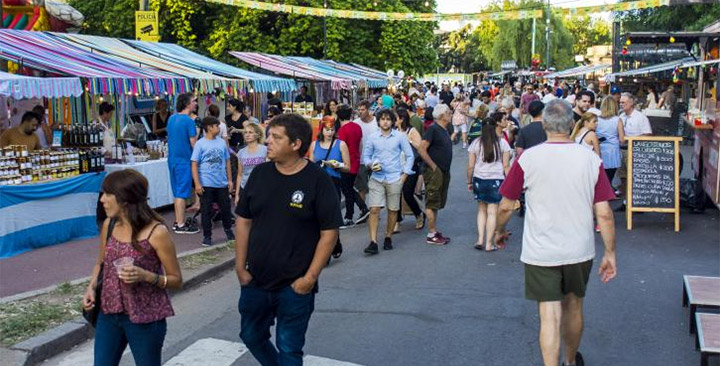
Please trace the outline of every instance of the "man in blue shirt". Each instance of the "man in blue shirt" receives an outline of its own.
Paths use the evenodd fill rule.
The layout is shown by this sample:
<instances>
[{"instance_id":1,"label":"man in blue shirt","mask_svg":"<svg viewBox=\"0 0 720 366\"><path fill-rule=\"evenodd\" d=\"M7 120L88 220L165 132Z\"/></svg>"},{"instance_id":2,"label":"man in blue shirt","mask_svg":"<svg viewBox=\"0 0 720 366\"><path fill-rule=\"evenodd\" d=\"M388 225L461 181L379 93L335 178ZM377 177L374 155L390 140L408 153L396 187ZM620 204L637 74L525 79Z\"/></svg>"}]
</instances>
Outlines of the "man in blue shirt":
<instances>
[{"instance_id":1,"label":"man in blue shirt","mask_svg":"<svg viewBox=\"0 0 720 366\"><path fill-rule=\"evenodd\" d=\"M414 155L407 136L393 129L396 121L396 116L390 109L382 109L376 114L380 131L370 135L363 149L362 164L370 168L372 172L368 185L369 189L368 204L370 208L369 228L371 241L368 247L363 251L367 254L375 254L379 253L377 242L377 233L380 212L383 207L387 207L388 211L387 227L383 250L393 250L391 239L397 219L397 215L400 208L402 187L407 176L413 174L412 168L414 160ZM401 159L401 153L405 154L405 163Z\"/></svg>"},{"instance_id":2,"label":"man in blue shirt","mask_svg":"<svg viewBox=\"0 0 720 366\"><path fill-rule=\"evenodd\" d=\"M196 193L200 196L203 234L202 246L212 246L212 204L217 203L220 209L220 214L225 232L228 240L234 240L235 236L232 230L232 215L230 205L229 192L233 190L233 184L230 161L230 154L227 145L223 139L216 137L220 132L220 123L217 118L210 116L202 119L202 127L205 133L203 138L197 141L194 147L191 159L192 163L192 174Z\"/></svg>"},{"instance_id":3,"label":"man in blue shirt","mask_svg":"<svg viewBox=\"0 0 720 366\"><path fill-rule=\"evenodd\" d=\"M186 200L192 196L192 189L191 158L193 147L196 141L196 133L195 123L189 114L197 108L197 98L191 93L185 93L178 96L176 104L176 113L169 118L167 126L168 160L168 165L170 173L170 181L174 198L175 221L173 227L174 232L180 234L194 234L200 232L190 217L186 222L185 218Z\"/></svg>"}]
</instances>

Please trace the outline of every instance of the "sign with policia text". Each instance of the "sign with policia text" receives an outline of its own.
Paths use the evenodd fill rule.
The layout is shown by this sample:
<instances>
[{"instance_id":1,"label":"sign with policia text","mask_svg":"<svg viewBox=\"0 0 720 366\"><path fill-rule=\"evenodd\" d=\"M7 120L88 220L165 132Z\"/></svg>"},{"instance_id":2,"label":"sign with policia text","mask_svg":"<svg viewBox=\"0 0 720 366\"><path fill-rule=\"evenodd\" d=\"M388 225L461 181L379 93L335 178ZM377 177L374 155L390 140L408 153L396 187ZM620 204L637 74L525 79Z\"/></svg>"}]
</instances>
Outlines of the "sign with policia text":
<instances>
[{"instance_id":1,"label":"sign with policia text","mask_svg":"<svg viewBox=\"0 0 720 366\"><path fill-rule=\"evenodd\" d=\"M544 10L540 9L524 10L512 10L476 13L459 14L379 12L347 10L299 6L250 0L205 0L208 2L228 5L257 10L322 17L392 21L461 21L474 20L478 21L489 20L517 20L544 17ZM626 11L644 9L670 5L671 0L639 0L606 5L572 8L556 8L552 11L571 16L593 14L599 12Z\"/></svg>"},{"instance_id":2,"label":"sign with policia text","mask_svg":"<svg viewBox=\"0 0 720 366\"><path fill-rule=\"evenodd\" d=\"M158 11L135 11L135 23L136 21L135 36L136 40L142 41L157 42L160 40L159 32Z\"/></svg>"}]
</instances>

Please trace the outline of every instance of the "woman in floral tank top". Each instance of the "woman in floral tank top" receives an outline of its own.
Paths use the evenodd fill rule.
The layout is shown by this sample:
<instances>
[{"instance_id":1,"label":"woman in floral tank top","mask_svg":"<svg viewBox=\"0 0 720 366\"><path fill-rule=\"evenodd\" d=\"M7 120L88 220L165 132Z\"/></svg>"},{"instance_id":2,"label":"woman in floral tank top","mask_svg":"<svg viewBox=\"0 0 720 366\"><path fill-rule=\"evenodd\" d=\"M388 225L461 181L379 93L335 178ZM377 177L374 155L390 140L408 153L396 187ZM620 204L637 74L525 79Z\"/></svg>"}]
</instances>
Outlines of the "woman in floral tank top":
<instances>
[{"instance_id":1,"label":"woman in floral tank top","mask_svg":"<svg viewBox=\"0 0 720 366\"><path fill-rule=\"evenodd\" d=\"M100 309L96 325L94 353L94 366L115 366L119 364L123 352L129 343L136 366L160 366L162 349L167 326L165 318L175 315L166 290L182 288L182 278L174 245L161 217L148 206L148 181L143 175L133 170L123 170L108 174L103 183L101 202L108 216L103 225L99 256L82 304L84 309L89 310L96 306L95 292L96 278L103 265L103 287L99 303ZM119 264L118 259L129 261L133 264Z\"/></svg>"}]
</instances>

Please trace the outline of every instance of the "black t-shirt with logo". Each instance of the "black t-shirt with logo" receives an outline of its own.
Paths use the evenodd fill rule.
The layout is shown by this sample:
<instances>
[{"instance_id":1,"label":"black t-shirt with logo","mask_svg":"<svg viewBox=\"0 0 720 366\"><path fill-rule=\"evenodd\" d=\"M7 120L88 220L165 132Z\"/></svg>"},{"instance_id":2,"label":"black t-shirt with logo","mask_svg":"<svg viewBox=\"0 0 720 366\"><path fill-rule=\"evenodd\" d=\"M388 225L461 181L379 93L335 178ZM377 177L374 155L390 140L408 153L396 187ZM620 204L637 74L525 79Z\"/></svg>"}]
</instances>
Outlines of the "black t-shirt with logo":
<instances>
[{"instance_id":1,"label":"black t-shirt with logo","mask_svg":"<svg viewBox=\"0 0 720 366\"><path fill-rule=\"evenodd\" d=\"M440 170L449 173L452 159L452 143L449 132L447 130L436 123L434 123L428 127L423 136L423 140L429 141L429 146L427 152L430 157Z\"/></svg>"},{"instance_id":2,"label":"black t-shirt with logo","mask_svg":"<svg viewBox=\"0 0 720 366\"><path fill-rule=\"evenodd\" d=\"M335 193L335 188L329 176L316 164L309 163L298 173L291 175L284 175L279 172L273 162L266 162L254 168L242 193L236 212L239 216L252 220L247 257L248 269L254 278L249 285L271 291L278 290L292 284L296 279L305 275L312 261L322 230L338 229L342 222L339 199Z\"/></svg>"}]
</instances>

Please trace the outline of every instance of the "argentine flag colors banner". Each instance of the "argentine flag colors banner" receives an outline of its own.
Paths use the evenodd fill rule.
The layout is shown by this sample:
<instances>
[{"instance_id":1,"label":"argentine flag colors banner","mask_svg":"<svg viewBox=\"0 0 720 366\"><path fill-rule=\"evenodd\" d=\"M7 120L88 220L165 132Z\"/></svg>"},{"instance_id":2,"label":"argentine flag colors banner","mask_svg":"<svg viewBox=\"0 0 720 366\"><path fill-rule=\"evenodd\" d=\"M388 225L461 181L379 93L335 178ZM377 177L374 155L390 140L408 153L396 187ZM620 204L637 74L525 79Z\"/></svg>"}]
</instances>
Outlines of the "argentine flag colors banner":
<instances>
[{"instance_id":1,"label":"argentine flag colors banner","mask_svg":"<svg viewBox=\"0 0 720 366\"><path fill-rule=\"evenodd\" d=\"M105 172L85 174L56 182L0 187L0 258L7 258L31 250L47 246L66 242L70 240L97 236L96 212L98 196Z\"/></svg>"}]
</instances>

